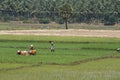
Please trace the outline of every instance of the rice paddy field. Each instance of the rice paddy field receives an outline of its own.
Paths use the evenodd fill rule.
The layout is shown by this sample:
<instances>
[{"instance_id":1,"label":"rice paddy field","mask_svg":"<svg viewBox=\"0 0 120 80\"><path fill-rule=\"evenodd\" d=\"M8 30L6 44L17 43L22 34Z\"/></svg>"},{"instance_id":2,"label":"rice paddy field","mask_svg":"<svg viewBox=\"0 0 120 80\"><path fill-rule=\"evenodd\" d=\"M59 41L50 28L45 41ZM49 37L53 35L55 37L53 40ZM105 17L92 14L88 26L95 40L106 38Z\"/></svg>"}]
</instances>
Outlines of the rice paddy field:
<instances>
[{"instance_id":1,"label":"rice paddy field","mask_svg":"<svg viewBox=\"0 0 120 80\"><path fill-rule=\"evenodd\" d=\"M0 80L24 80L28 79L29 80L120 80L120 63L119 65L120 59L120 53L115 50L120 47L120 38L90 37L81 37L61 36L42 36L22 35L0 35ZM25 50L29 51L29 47L32 43L37 51L37 54L33 56L31 55L27 56L17 55L17 50ZM50 52L50 45L49 41L54 41L55 43L55 52Z\"/></svg>"}]
</instances>

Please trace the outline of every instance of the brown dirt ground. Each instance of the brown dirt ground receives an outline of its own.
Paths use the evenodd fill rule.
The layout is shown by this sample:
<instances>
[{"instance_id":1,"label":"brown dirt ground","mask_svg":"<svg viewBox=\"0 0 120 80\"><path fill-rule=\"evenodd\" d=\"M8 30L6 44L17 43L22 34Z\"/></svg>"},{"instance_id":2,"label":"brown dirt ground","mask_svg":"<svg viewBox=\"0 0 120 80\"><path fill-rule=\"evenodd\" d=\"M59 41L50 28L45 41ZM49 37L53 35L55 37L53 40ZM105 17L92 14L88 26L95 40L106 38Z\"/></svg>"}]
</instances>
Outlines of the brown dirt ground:
<instances>
[{"instance_id":1,"label":"brown dirt ground","mask_svg":"<svg viewBox=\"0 0 120 80\"><path fill-rule=\"evenodd\" d=\"M113 37L120 38L120 30L91 30L77 29L70 29L68 30L2 30L0 31L0 35L4 35L2 34L7 35L9 34L10 35L39 35L54 36L81 36L96 37Z\"/></svg>"}]
</instances>

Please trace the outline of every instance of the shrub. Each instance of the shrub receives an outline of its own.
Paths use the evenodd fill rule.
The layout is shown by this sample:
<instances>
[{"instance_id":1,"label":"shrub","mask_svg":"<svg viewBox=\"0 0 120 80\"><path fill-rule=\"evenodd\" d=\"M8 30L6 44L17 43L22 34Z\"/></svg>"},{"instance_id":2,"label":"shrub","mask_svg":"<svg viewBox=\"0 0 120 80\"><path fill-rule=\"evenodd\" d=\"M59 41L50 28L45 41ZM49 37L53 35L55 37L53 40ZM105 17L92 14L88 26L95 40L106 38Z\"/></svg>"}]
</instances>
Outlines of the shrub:
<instances>
[{"instance_id":1,"label":"shrub","mask_svg":"<svg viewBox=\"0 0 120 80\"><path fill-rule=\"evenodd\" d=\"M50 19L46 18L45 19L41 19L40 18L39 23L47 24L50 23Z\"/></svg>"}]
</instances>

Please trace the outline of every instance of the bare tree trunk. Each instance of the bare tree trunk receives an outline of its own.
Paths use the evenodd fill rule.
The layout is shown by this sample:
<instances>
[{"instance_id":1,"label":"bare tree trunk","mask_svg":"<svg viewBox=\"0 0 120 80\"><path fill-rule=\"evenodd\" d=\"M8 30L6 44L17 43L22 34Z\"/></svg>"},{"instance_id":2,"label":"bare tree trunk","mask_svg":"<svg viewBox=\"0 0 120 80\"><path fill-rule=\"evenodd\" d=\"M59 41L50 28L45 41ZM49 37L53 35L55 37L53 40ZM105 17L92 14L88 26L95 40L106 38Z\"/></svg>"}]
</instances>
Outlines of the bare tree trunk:
<instances>
[{"instance_id":1,"label":"bare tree trunk","mask_svg":"<svg viewBox=\"0 0 120 80\"><path fill-rule=\"evenodd\" d=\"M68 28L68 24L67 19L65 19L65 24L67 30Z\"/></svg>"}]
</instances>

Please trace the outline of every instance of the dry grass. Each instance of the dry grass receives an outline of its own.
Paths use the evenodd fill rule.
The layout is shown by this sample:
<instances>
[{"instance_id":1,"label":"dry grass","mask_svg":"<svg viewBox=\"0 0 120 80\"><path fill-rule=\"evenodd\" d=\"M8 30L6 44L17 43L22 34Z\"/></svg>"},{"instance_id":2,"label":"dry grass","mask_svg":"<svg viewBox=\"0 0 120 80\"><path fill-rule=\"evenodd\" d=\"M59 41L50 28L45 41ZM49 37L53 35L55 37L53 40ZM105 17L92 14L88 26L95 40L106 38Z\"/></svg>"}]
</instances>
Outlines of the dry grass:
<instances>
[{"instance_id":1,"label":"dry grass","mask_svg":"<svg viewBox=\"0 0 120 80\"><path fill-rule=\"evenodd\" d=\"M48 24L29 24L31 23L27 24L16 22L17 23L14 22L10 23L12 22L8 23L5 23L1 22L0 25L0 30L15 30L20 29L18 30L29 29L65 29L65 25L63 24L58 24L54 22L52 22ZM89 29L92 30L90 29L95 30L97 29L98 30L120 30L120 24L117 24L113 26L105 26L102 24L93 24L79 23L72 23L74 24L69 23L69 25L68 23L69 29Z\"/></svg>"}]
</instances>

